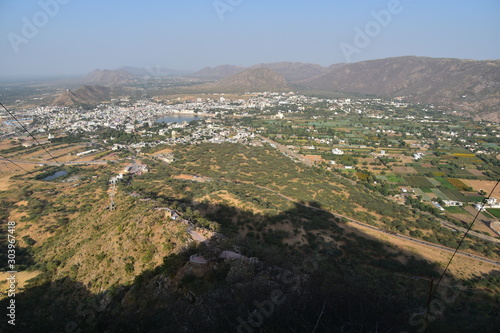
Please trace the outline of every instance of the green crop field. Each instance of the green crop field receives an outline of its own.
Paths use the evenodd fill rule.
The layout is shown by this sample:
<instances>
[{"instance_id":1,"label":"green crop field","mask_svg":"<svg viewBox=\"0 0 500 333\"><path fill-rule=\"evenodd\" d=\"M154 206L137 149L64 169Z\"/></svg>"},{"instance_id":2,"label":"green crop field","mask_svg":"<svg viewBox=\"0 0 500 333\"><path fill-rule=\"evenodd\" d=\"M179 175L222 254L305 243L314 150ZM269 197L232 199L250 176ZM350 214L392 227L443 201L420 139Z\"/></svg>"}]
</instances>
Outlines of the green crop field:
<instances>
[{"instance_id":1,"label":"green crop field","mask_svg":"<svg viewBox=\"0 0 500 333\"><path fill-rule=\"evenodd\" d=\"M474 196L470 195L472 196L467 196L469 202L473 202L478 203L483 202L484 199L486 199L482 196Z\"/></svg>"},{"instance_id":2,"label":"green crop field","mask_svg":"<svg viewBox=\"0 0 500 333\"><path fill-rule=\"evenodd\" d=\"M419 188L413 188L415 195L420 196L424 202L431 202L431 198L427 195Z\"/></svg>"},{"instance_id":3,"label":"green crop field","mask_svg":"<svg viewBox=\"0 0 500 333\"><path fill-rule=\"evenodd\" d=\"M439 168L435 167L427 168L420 165L418 166L414 166L417 171L422 174L428 173L430 172L434 173L435 172L440 172Z\"/></svg>"},{"instance_id":4,"label":"green crop field","mask_svg":"<svg viewBox=\"0 0 500 333\"><path fill-rule=\"evenodd\" d=\"M404 181L403 180L402 178L395 175L387 175L387 180L390 182L400 183Z\"/></svg>"},{"instance_id":5,"label":"green crop field","mask_svg":"<svg viewBox=\"0 0 500 333\"><path fill-rule=\"evenodd\" d=\"M417 176L403 176L404 179L407 184L412 187L417 187L419 188L424 187L431 188L435 186L425 177Z\"/></svg>"},{"instance_id":6,"label":"green crop field","mask_svg":"<svg viewBox=\"0 0 500 333\"><path fill-rule=\"evenodd\" d=\"M455 214L467 214L467 212L464 208L456 206L452 206L450 207L445 207L445 210L450 213Z\"/></svg>"},{"instance_id":7,"label":"green crop field","mask_svg":"<svg viewBox=\"0 0 500 333\"><path fill-rule=\"evenodd\" d=\"M500 149L500 146L498 144L494 143L482 143L481 145L484 147L488 148L499 149Z\"/></svg>"},{"instance_id":8,"label":"green crop field","mask_svg":"<svg viewBox=\"0 0 500 333\"><path fill-rule=\"evenodd\" d=\"M452 147L449 152L450 153L456 155L454 154L469 155L472 153L470 151L464 148L460 147Z\"/></svg>"},{"instance_id":9,"label":"green crop field","mask_svg":"<svg viewBox=\"0 0 500 333\"><path fill-rule=\"evenodd\" d=\"M487 213L488 212L492 215L497 218L500 218L500 209L496 209L490 208L491 209L487 209Z\"/></svg>"},{"instance_id":10,"label":"green crop field","mask_svg":"<svg viewBox=\"0 0 500 333\"><path fill-rule=\"evenodd\" d=\"M376 178L381 181L388 181L388 177L381 175L376 175Z\"/></svg>"},{"instance_id":11,"label":"green crop field","mask_svg":"<svg viewBox=\"0 0 500 333\"><path fill-rule=\"evenodd\" d=\"M464 184L461 180L453 178L447 178L446 180L456 188L457 190L462 191L466 191L469 187L468 185Z\"/></svg>"},{"instance_id":12,"label":"green crop field","mask_svg":"<svg viewBox=\"0 0 500 333\"><path fill-rule=\"evenodd\" d=\"M455 169L455 174L458 176L462 177L467 176L472 176L472 174L468 171L465 169L457 169L456 171ZM470 161L468 161L464 163L464 165L468 163Z\"/></svg>"},{"instance_id":13,"label":"green crop field","mask_svg":"<svg viewBox=\"0 0 500 333\"><path fill-rule=\"evenodd\" d=\"M444 194L441 190L435 188L431 190L436 196L442 200L451 200L448 196Z\"/></svg>"},{"instance_id":14,"label":"green crop field","mask_svg":"<svg viewBox=\"0 0 500 333\"><path fill-rule=\"evenodd\" d=\"M452 200L457 201L463 202L467 202L468 198L458 191L457 190L443 189L442 188L442 192Z\"/></svg>"},{"instance_id":15,"label":"green crop field","mask_svg":"<svg viewBox=\"0 0 500 333\"><path fill-rule=\"evenodd\" d=\"M490 166L490 169L494 172L498 174L500 174L500 167L496 166Z\"/></svg>"},{"instance_id":16,"label":"green crop field","mask_svg":"<svg viewBox=\"0 0 500 333\"><path fill-rule=\"evenodd\" d=\"M440 182L435 179L431 177L427 177L427 178L434 186L435 187L441 184Z\"/></svg>"},{"instance_id":17,"label":"green crop field","mask_svg":"<svg viewBox=\"0 0 500 333\"><path fill-rule=\"evenodd\" d=\"M442 187L453 190L456 188L445 179L446 178L440 177L436 177L434 178L442 184Z\"/></svg>"}]
</instances>

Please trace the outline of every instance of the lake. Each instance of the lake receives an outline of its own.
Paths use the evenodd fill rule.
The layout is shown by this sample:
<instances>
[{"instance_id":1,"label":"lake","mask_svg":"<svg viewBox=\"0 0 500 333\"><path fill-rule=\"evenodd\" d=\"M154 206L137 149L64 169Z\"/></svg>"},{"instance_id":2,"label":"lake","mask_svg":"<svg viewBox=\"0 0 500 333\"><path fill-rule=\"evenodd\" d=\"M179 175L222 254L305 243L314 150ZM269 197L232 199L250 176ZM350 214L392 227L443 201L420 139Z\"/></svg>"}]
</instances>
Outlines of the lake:
<instances>
[{"instance_id":1,"label":"lake","mask_svg":"<svg viewBox=\"0 0 500 333\"><path fill-rule=\"evenodd\" d=\"M181 115L170 115L159 118L155 121L158 123L181 123L185 121L187 122L191 122L191 121L200 119L200 117L196 115L188 115L185 114Z\"/></svg>"},{"instance_id":2,"label":"lake","mask_svg":"<svg viewBox=\"0 0 500 333\"><path fill-rule=\"evenodd\" d=\"M67 175L67 172L63 170L61 170L56 172L50 176L46 177L42 180L47 181L53 180L59 177Z\"/></svg>"}]
</instances>

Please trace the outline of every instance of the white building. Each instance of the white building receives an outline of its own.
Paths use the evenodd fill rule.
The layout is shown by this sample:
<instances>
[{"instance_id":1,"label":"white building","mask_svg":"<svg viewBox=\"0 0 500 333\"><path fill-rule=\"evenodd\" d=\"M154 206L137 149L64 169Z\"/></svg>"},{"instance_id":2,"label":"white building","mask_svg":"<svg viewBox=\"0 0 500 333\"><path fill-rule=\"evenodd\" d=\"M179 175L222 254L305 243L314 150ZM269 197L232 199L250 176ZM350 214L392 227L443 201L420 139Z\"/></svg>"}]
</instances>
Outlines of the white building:
<instances>
[{"instance_id":1,"label":"white building","mask_svg":"<svg viewBox=\"0 0 500 333\"><path fill-rule=\"evenodd\" d=\"M414 159L417 160L421 159L424 155L423 153L415 153L413 156Z\"/></svg>"},{"instance_id":2,"label":"white building","mask_svg":"<svg viewBox=\"0 0 500 333\"><path fill-rule=\"evenodd\" d=\"M484 207L482 203L478 203L474 204L474 208L477 210L483 211L488 208L491 208L496 209L500 208L500 202L495 198L490 198L485 201L484 205Z\"/></svg>"},{"instance_id":3,"label":"white building","mask_svg":"<svg viewBox=\"0 0 500 333\"><path fill-rule=\"evenodd\" d=\"M274 117L276 119L284 119L285 116L284 115L280 110Z\"/></svg>"},{"instance_id":4,"label":"white building","mask_svg":"<svg viewBox=\"0 0 500 333\"><path fill-rule=\"evenodd\" d=\"M459 201L447 200L443 200L443 203L447 206L449 207L452 206L460 207L464 205L464 203Z\"/></svg>"},{"instance_id":5,"label":"white building","mask_svg":"<svg viewBox=\"0 0 500 333\"><path fill-rule=\"evenodd\" d=\"M96 149L92 149L87 151L81 152L76 154L76 156L82 156L93 153L99 151Z\"/></svg>"}]
</instances>

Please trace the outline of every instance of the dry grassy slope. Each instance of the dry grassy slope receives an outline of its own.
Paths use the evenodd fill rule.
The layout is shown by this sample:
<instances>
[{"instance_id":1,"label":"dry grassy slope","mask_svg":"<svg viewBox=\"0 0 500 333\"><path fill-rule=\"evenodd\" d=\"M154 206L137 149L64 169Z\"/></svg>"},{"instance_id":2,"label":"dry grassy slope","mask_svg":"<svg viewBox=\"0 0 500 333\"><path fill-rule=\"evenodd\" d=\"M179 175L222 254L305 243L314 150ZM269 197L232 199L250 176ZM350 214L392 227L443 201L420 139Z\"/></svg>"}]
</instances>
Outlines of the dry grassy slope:
<instances>
[{"instance_id":1,"label":"dry grassy slope","mask_svg":"<svg viewBox=\"0 0 500 333\"><path fill-rule=\"evenodd\" d=\"M75 280L82 283L94 292L106 289L115 284L126 284L132 281L136 275L145 270L153 268L160 264L163 258L184 246L188 237L184 226L166 219L163 212L155 211L153 205L147 202L142 202L123 194L116 197L117 209L113 211L107 210L105 200L94 206L93 210L72 220L66 229L45 242L36 255L37 262L44 262L49 266L55 263L60 262L55 269L54 279L70 276ZM126 264L133 265L133 272L126 268Z\"/></svg>"}]
</instances>

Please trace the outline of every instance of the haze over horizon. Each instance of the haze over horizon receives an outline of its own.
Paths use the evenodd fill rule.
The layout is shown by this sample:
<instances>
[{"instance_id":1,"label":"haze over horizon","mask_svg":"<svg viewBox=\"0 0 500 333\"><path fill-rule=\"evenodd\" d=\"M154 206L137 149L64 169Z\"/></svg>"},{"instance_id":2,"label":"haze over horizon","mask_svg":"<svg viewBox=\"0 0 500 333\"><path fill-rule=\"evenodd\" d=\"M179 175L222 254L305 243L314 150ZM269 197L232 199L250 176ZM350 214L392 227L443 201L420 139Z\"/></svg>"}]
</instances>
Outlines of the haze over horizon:
<instances>
[{"instance_id":1,"label":"haze over horizon","mask_svg":"<svg viewBox=\"0 0 500 333\"><path fill-rule=\"evenodd\" d=\"M500 29L500 2L493 0L482 0L472 3L464 0L456 1L446 0L441 2L401 0L378 0L349 3L337 1L317 1L306 3L295 1L198 0L189 2L151 0L146 3L117 1L36 0L20 1L7 0L0 3L0 77L83 75L95 69L114 69L122 66L151 67L159 66L180 70L196 71L208 66L227 64L242 66L284 61L316 63L325 66L337 63L410 55L432 57L484 60L500 58L500 45L497 34Z\"/></svg>"}]
</instances>

